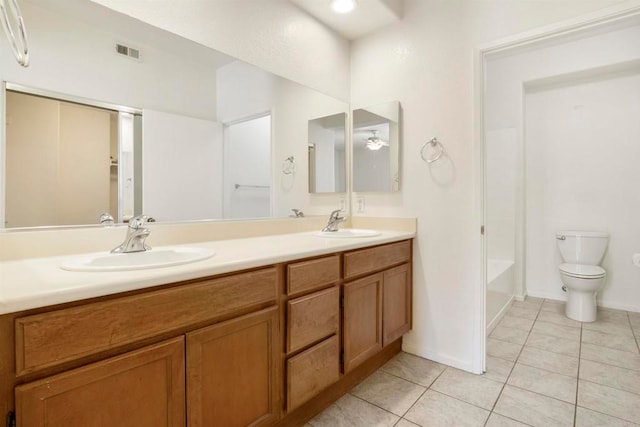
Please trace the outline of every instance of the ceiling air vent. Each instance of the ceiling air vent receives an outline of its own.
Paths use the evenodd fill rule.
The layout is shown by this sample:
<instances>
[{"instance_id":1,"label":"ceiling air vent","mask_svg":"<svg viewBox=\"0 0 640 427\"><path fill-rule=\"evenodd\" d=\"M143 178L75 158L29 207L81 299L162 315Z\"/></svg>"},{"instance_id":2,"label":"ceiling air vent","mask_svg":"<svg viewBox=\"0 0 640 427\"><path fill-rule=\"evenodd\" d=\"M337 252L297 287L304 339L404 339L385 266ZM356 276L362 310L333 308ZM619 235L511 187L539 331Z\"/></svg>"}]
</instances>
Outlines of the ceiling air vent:
<instances>
[{"instance_id":1,"label":"ceiling air vent","mask_svg":"<svg viewBox=\"0 0 640 427\"><path fill-rule=\"evenodd\" d=\"M141 54L140 50L135 48L131 47L118 43L116 45L116 50L118 54L123 55L136 60L140 60L141 58Z\"/></svg>"}]
</instances>

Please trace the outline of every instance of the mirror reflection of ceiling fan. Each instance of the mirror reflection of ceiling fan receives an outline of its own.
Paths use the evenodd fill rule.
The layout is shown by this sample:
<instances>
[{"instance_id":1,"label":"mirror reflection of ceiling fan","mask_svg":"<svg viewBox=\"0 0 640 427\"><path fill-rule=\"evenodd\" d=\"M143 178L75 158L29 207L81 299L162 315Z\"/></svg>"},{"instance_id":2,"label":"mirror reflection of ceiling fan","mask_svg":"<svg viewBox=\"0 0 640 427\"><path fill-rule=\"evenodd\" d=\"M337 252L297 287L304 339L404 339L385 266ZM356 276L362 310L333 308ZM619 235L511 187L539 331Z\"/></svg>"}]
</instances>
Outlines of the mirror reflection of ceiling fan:
<instances>
[{"instance_id":1,"label":"mirror reflection of ceiling fan","mask_svg":"<svg viewBox=\"0 0 640 427\"><path fill-rule=\"evenodd\" d=\"M380 149L384 146L389 146L389 145L388 141L385 141L381 139L378 135L379 130L371 130L372 134L373 135L367 138L366 139L366 147L370 150L371 150L375 151Z\"/></svg>"}]
</instances>

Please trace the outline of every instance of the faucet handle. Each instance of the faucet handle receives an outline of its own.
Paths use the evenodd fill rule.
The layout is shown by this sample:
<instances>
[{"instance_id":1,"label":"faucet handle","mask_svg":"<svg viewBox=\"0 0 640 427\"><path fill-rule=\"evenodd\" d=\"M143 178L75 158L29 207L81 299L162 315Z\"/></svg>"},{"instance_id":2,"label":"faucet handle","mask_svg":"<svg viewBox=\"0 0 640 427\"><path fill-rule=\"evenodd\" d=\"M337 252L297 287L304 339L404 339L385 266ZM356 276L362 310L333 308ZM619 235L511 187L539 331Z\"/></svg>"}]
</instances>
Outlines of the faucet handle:
<instances>
[{"instance_id":1,"label":"faucet handle","mask_svg":"<svg viewBox=\"0 0 640 427\"><path fill-rule=\"evenodd\" d=\"M100 215L99 219L99 223L103 225L109 226L114 225L115 221L113 216L108 212L105 212Z\"/></svg>"},{"instance_id":2,"label":"faucet handle","mask_svg":"<svg viewBox=\"0 0 640 427\"><path fill-rule=\"evenodd\" d=\"M340 218L340 214L342 211L341 209L337 209L337 210L332 211L330 215L330 219L336 219Z\"/></svg>"},{"instance_id":3,"label":"faucet handle","mask_svg":"<svg viewBox=\"0 0 640 427\"><path fill-rule=\"evenodd\" d=\"M139 215L134 217L129 220L129 228L136 230L142 228L147 221L148 223L149 217L145 215Z\"/></svg>"}]
</instances>

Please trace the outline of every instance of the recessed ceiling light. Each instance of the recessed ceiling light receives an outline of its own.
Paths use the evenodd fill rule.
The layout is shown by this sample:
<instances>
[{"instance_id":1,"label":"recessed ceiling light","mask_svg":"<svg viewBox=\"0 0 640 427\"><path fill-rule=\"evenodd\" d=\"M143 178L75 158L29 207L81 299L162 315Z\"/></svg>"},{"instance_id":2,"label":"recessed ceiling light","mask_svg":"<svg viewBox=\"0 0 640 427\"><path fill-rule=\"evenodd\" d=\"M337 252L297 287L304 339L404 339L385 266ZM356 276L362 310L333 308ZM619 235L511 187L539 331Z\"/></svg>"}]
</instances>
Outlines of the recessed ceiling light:
<instances>
[{"instance_id":1,"label":"recessed ceiling light","mask_svg":"<svg viewBox=\"0 0 640 427\"><path fill-rule=\"evenodd\" d=\"M333 10L337 13L344 14L352 11L356 6L356 0L332 0L332 1L331 5Z\"/></svg>"}]
</instances>

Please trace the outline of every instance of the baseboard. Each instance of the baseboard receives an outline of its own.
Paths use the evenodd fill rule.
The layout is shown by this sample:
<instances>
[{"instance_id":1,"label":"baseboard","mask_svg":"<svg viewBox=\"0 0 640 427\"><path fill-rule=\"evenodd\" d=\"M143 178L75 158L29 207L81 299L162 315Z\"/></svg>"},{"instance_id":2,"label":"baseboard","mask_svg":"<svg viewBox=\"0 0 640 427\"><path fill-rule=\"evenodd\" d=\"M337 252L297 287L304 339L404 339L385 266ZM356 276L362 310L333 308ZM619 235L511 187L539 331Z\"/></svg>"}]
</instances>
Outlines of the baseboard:
<instances>
[{"instance_id":1,"label":"baseboard","mask_svg":"<svg viewBox=\"0 0 640 427\"><path fill-rule=\"evenodd\" d=\"M488 336L502 319L513 303L514 299L516 299L516 296L512 296L509 300L503 307L490 323L487 326L486 335Z\"/></svg>"},{"instance_id":2,"label":"baseboard","mask_svg":"<svg viewBox=\"0 0 640 427\"><path fill-rule=\"evenodd\" d=\"M640 306L631 304L621 303L616 301L604 300L597 300L598 307L614 309L635 312L640 312ZM528 294L531 295L529 296L547 299L559 302L566 302L566 298L558 299L558 295L556 294L541 292L533 292Z\"/></svg>"},{"instance_id":3,"label":"baseboard","mask_svg":"<svg viewBox=\"0 0 640 427\"><path fill-rule=\"evenodd\" d=\"M420 348L412 345L404 340L402 348L403 351L429 360L449 366L472 373L479 374L483 372L475 372L473 368L473 364L471 360L468 361L446 356L438 353L430 349Z\"/></svg>"},{"instance_id":4,"label":"baseboard","mask_svg":"<svg viewBox=\"0 0 640 427\"><path fill-rule=\"evenodd\" d=\"M526 294L522 294L524 295L515 295L514 294L513 299L517 301L522 302L525 300L528 295Z\"/></svg>"}]
</instances>

